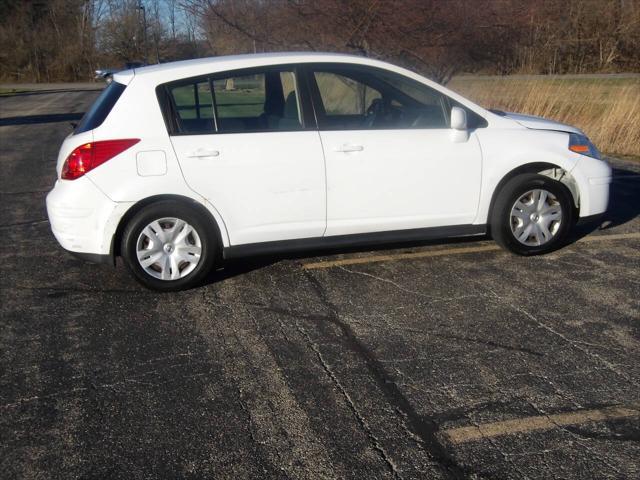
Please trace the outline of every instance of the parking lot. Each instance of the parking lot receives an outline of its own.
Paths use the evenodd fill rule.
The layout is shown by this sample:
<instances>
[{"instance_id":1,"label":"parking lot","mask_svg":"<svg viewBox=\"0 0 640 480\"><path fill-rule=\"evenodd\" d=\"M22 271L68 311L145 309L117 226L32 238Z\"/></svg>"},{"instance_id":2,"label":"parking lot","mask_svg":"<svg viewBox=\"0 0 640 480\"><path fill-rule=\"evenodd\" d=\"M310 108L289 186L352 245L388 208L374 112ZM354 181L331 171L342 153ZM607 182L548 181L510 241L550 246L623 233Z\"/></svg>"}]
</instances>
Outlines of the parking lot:
<instances>
[{"instance_id":1,"label":"parking lot","mask_svg":"<svg viewBox=\"0 0 640 480\"><path fill-rule=\"evenodd\" d=\"M640 162L613 160L612 208L600 228L581 228L569 246L546 256L522 258L503 252L489 239L394 245L374 250L348 250L234 261L198 289L174 294L156 294L137 285L121 264L116 268L84 263L61 250L49 230L43 199L55 180L55 162L60 142L99 92L85 89L0 96L1 314L0 327L0 478L355 478L359 479L560 478L639 478L640 469Z\"/></svg>"}]
</instances>

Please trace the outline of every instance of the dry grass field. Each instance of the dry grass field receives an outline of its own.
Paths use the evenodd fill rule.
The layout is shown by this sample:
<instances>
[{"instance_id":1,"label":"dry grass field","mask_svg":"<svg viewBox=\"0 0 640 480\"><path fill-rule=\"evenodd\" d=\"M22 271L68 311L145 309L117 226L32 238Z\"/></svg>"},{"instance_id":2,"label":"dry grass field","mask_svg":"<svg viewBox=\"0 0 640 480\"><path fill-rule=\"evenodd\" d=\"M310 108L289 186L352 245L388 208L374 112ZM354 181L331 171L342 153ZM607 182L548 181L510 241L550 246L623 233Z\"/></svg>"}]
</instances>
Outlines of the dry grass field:
<instances>
[{"instance_id":1,"label":"dry grass field","mask_svg":"<svg viewBox=\"0 0 640 480\"><path fill-rule=\"evenodd\" d=\"M501 77L461 76L455 78L446 86L485 107L541 116L577 126L585 132L602 152L614 155L640 156L640 76L587 76L582 77L576 76L513 76Z\"/></svg>"}]
</instances>

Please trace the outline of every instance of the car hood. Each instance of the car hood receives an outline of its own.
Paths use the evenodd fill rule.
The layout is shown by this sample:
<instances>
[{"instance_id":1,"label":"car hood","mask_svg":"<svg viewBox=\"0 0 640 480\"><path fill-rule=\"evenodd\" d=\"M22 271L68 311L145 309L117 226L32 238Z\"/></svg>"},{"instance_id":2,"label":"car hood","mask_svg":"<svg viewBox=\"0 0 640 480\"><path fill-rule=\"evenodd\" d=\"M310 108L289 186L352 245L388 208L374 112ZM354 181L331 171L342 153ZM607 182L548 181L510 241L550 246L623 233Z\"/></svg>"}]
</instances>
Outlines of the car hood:
<instances>
[{"instance_id":1,"label":"car hood","mask_svg":"<svg viewBox=\"0 0 640 480\"><path fill-rule=\"evenodd\" d=\"M523 126L531 129L546 130L560 131L579 134L581 135L585 134L579 129L569 125L535 116L509 112L501 112L503 117L513 120Z\"/></svg>"}]
</instances>

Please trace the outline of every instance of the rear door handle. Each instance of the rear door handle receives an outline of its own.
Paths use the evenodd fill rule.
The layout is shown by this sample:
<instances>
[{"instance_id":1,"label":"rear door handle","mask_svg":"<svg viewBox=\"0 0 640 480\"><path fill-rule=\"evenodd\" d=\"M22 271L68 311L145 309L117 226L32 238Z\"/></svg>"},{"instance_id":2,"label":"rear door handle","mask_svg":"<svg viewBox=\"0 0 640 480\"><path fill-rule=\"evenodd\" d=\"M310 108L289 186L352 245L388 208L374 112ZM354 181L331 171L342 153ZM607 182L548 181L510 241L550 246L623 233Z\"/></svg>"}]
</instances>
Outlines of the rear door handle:
<instances>
[{"instance_id":1,"label":"rear door handle","mask_svg":"<svg viewBox=\"0 0 640 480\"><path fill-rule=\"evenodd\" d=\"M190 158L215 157L220 156L220 152L217 150L202 149L198 149L198 150L192 152L187 155Z\"/></svg>"},{"instance_id":2,"label":"rear door handle","mask_svg":"<svg viewBox=\"0 0 640 480\"><path fill-rule=\"evenodd\" d=\"M340 146L335 149L336 152L345 152L343 153L362 151L365 149L362 145L353 145L345 144L341 146Z\"/></svg>"}]
</instances>

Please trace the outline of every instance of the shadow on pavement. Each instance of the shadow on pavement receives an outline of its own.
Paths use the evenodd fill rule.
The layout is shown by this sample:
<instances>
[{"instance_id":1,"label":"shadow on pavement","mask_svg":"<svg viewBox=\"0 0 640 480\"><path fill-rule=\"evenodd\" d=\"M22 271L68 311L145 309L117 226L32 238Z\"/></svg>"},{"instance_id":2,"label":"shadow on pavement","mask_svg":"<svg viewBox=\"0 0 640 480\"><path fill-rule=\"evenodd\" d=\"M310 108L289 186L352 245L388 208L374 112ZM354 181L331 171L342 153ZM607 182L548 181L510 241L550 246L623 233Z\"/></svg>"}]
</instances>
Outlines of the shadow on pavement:
<instances>
[{"instance_id":1,"label":"shadow on pavement","mask_svg":"<svg viewBox=\"0 0 640 480\"><path fill-rule=\"evenodd\" d=\"M582 225L578 225L571 236L570 241L572 243L589 234L597 230L607 230L627 223L640 216L640 176L637 171L630 170L619 167L613 167L613 180L610 187L609 206L607 212L600 218L588 223Z\"/></svg>"},{"instance_id":2,"label":"shadow on pavement","mask_svg":"<svg viewBox=\"0 0 640 480\"><path fill-rule=\"evenodd\" d=\"M33 115L27 116L0 118L0 126L22 125L31 124L52 123L70 121L79 121L85 113L82 112L78 113L52 114Z\"/></svg>"},{"instance_id":3,"label":"shadow on pavement","mask_svg":"<svg viewBox=\"0 0 640 480\"><path fill-rule=\"evenodd\" d=\"M76 89L62 89L40 90L35 91L15 92L11 92L5 93L0 95L0 99L5 98L19 96L29 96L38 95L55 94L64 93L87 92L99 92L104 89L104 86L94 88Z\"/></svg>"},{"instance_id":4,"label":"shadow on pavement","mask_svg":"<svg viewBox=\"0 0 640 480\"><path fill-rule=\"evenodd\" d=\"M613 167L613 181L611 185L609 209L605 215L604 220L610 222L604 229L608 229L628 222L634 219L640 215L640 174L637 172L617 167Z\"/></svg>"},{"instance_id":5,"label":"shadow on pavement","mask_svg":"<svg viewBox=\"0 0 640 480\"><path fill-rule=\"evenodd\" d=\"M283 260L296 260L309 259L321 256L383 251L398 249L409 251L414 248L430 246L454 246L460 244L471 244L485 240L490 240L489 235L479 235L475 236L426 240L422 241L412 241L348 247L327 247L326 249L277 254L261 255L223 261L223 268L210 274L202 285L208 285L272 265Z\"/></svg>"}]
</instances>

